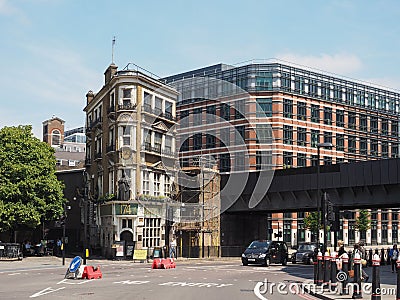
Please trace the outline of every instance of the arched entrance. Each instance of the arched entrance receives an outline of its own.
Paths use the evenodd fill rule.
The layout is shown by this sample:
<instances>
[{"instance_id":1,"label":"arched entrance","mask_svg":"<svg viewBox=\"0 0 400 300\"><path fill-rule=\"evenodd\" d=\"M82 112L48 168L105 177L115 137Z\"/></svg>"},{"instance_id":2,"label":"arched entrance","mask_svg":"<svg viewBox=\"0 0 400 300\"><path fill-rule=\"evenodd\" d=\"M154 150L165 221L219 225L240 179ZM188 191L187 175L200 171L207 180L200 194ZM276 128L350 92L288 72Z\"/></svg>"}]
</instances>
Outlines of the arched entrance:
<instances>
[{"instance_id":1,"label":"arched entrance","mask_svg":"<svg viewBox=\"0 0 400 300\"><path fill-rule=\"evenodd\" d=\"M135 247L135 243L133 240L133 233L127 230L126 230L120 233L120 239L121 243L123 240L124 244L124 257L128 259L132 259L133 258L133 254Z\"/></svg>"}]
</instances>

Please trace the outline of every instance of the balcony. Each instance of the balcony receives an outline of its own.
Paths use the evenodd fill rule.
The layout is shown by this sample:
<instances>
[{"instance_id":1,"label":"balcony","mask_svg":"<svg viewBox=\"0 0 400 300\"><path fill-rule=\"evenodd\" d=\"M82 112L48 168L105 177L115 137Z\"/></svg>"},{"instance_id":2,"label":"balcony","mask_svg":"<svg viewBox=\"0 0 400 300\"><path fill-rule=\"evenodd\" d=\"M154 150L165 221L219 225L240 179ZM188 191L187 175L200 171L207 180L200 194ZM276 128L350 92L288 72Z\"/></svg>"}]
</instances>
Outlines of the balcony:
<instances>
[{"instance_id":1,"label":"balcony","mask_svg":"<svg viewBox=\"0 0 400 300\"><path fill-rule=\"evenodd\" d=\"M101 127L102 121L102 117L98 117L98 118L94 120L91 124L91 128L93 129L97 126Z\"/></svg>"},{"instance_id":2,"label":"balcony","mask_svg":"<svg viewBox=\"0 0 400 300\"><path fill-rule=\"evenodd\" d=\"M95 159L102 159L102 154L103 153L99 152L95 154Z\"/></svg>"},{"instance_id":3,"label":"balcony","mask_svg":"<svg viewBox=\"0 0 400 300\"><path fill-rule=\"evenodd\" d=\"M175 157L176 153L174 152L170 149L163 149L161 152L162 155L171 157Z\"/></svg>"},{"instance_id":4,"label":"balcony","mask_svg":"<svg viewBox=\"0 0 400 300\"><path fill-rule=\"evenodd\" d=\"M106 151L107 153L116 151L116 146L114 145L107 145L106 147Z\"/></svg>"},{"instance_id":5,"label":"balcony","mask_svg":"<svg viewBox=\"0 0 400 300\"><path fill-rule=\"evenodd\" d=\"M136 109L137 105L138 104L130 103L125 103L123 104L119 104L118 106L118 110L132 110Z\"/></svg>"},{"instance_id":6,"label":"balcony","mask_svg":"<svg viewBox=\"0 0 400 300\"><path fill-rule=\"evenodd\" d=\"M85 166L90 166L92 162L91 158L86 158L85 161Z\"/></svg>"},{"instance_id":7,"label":"balcony","mask_svg":"<svg viewBox=\"0 0 400 300\"><path fill-rule=\"evenodd\" d=\"M154 153L161 154L161 144L156 144L153 146L149 143L145 143L144 148L145 151Z\"/></svg>"}]
</instances>

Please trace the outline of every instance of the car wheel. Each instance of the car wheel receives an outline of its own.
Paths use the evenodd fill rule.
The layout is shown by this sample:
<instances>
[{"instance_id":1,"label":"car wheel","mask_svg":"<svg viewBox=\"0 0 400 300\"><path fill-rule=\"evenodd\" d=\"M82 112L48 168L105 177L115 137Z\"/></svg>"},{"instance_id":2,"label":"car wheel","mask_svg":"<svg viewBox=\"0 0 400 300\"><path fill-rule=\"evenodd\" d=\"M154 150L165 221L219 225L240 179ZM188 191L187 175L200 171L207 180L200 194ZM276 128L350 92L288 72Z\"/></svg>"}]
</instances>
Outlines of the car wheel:
<instances>
[{"instance_id":1,"label":"car wheel","mask_svg":"<svg viewBox=\"0 0 400 300\"><path fill-rule=\"evenodd\" d=\"M284 258L282 262L282 265L285 266L287 265L287 258Z\"/></svg>"},{"instance_id":2,"label":"car wheel","mask_svg":"<svg viewBox=\"0 0 400 300\"><path fill-rule=\"evenodd\" d=\"M247 266L249 264L246 262L242 262L243 267L244 266Z\"/></svg>"},{"instance_id":3,"label":"car wheel","mask_svg":"<svg viewBox=\"0 0 400 300\"><path fill-rule=\"evenodd\" d=\"M265 264L263 264L267 267L269 267L271 262L270 263L270 258L266 258L265 260Z\"/></svg>"}]
</instances>

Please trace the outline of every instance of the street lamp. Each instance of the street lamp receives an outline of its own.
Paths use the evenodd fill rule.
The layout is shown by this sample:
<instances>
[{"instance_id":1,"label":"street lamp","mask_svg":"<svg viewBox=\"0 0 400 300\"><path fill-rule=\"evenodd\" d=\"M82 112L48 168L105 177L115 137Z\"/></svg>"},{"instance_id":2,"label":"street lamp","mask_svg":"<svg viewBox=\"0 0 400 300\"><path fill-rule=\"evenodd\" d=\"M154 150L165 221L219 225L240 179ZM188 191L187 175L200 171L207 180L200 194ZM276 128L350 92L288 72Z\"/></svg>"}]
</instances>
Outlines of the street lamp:
<instances>
[{"instance_id":1,"label":"street lamp","mask_svg":"<svg viewBox=\"0 0 400 300\"><path fill-rule=\"evenodd\" d=\"M66 224L68 213L67 215L67 210L70 210L71 208L72 207L66 204L68 203L64 203L64 210L62 220L63 231L62 246L62 265L65 265L65 250L66 228Z\"/></svg>"},{"instance_id":2,"label":"street lamp","mask_svg":"<svg viewBox=\"0 0 400 300\"><path fill-rule=\"evenodd\" d=\"M326 197L321 197L320 184L320 148L326 148L330 149L334 146L333 145L332 143L319 143L315 146L317 146L317 206L318 224L320 224L319 215L320 217L320 209L321 211L321 220L323 224L323 252L325 252L327 248L327 241L326 222L325 213L326 215L325 198ZM317 240L318 244L318 248L320 243L319 232L319 228L318 231L318 238Z\"/></svg>"}]
</instances>

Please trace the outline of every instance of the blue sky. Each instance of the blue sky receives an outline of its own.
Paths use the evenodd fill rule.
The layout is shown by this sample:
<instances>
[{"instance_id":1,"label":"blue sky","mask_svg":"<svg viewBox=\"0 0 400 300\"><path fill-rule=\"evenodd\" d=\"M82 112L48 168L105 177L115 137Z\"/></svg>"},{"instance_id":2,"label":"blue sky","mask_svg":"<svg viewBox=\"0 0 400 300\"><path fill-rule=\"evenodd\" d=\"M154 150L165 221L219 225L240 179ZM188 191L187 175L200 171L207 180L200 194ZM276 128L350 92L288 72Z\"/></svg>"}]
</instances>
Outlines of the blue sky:
<instances>
[{"instance_id":1,"label":"blue sky","mask_svg":"<svg viewBox=\"0 0 400 300\"><path fill-rule=\"evenodd\" d=\"M393 88L400 89L400 1L290 1L226 1L222 0L182 1L170 1L34 0L0 0L0 34L1 38L0 73L0 127L22 124L33 124L35 136L41 137L41 122L55 115L65 120L67 129L84 125L85 94L89 90L97 91L102 87L104 71L111 62L111 40L116 35L115 62L121 69L131 61L161 76L169 75L221 62L233 64L252 59L276 58Z\"/></svg>"}]
</instances>

